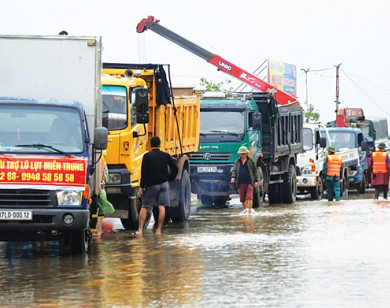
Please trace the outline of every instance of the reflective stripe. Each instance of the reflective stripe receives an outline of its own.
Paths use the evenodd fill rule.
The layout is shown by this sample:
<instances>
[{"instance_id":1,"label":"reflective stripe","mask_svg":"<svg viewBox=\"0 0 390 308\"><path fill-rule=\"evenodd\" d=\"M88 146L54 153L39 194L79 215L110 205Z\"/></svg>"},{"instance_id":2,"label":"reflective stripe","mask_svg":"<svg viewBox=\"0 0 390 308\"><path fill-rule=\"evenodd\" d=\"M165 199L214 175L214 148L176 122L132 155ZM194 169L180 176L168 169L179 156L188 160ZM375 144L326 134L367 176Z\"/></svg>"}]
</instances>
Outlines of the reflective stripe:
<instances>
[{"instance_id":1,"label":"reflective stripe","mask_svg":"<svg viewBox=\"0 0 390 308\"><path fill-rule=\"evenodd\" d=\"M340 171L342 163L341 156L337 155L327 155L327 176L338 177L340 177Z\"/></svg>"},{"instance_id":2,"label":"reflective stripe","mask_svg":"<svg viewBox=\"0 0 390 308\"><path fill-rule=\"evenodd\" d=\"M388 173L386 162L387 158L387 152L374 152L372 155L373 169L373 173L375 174L379 174Z\"/></svg>"}]
</instances>

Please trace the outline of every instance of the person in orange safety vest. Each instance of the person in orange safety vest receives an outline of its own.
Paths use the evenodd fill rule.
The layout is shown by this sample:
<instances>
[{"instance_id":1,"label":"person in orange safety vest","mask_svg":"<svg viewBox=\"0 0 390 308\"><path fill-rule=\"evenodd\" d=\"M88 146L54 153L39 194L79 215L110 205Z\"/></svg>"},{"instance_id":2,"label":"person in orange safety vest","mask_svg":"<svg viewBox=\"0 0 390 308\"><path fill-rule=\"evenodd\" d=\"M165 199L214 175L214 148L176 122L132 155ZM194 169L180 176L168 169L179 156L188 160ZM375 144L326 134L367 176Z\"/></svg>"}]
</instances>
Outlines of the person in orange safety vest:
<instances>
[{"instance_id":1,"label":"person in orange safety vest","mask_svg":"<svg viewBox=\"0 0 390 308\"><path fill-rule=\"evenodd\" d=\"M342 173L342 160L340 155L335 154L335 147L329 145L328 150L328 154L324 162L321 177L324 183L326 183L326 189L327 193L328 201L333 201L334 197L338 202L340 199L340 195L341 191L340 186L340 182L343 180L340 180Z\"/></svg>"},{"instance_id":2,"label":"person in orange safety vest","mask_svg":"<svg viewBox=\"0 0 390 308\"><path fill-rule=\"evenodd\" d=\"M375 189L375 195L374 199L378 199L380 191L383 190L383 199L387 200L388 187L389 183L390 161L388 154L385 150L386 147L384 143L380 143L378 146L378 150L372 153L370 166L371 170L371 184Z\"/></svg>"}]
</instances>

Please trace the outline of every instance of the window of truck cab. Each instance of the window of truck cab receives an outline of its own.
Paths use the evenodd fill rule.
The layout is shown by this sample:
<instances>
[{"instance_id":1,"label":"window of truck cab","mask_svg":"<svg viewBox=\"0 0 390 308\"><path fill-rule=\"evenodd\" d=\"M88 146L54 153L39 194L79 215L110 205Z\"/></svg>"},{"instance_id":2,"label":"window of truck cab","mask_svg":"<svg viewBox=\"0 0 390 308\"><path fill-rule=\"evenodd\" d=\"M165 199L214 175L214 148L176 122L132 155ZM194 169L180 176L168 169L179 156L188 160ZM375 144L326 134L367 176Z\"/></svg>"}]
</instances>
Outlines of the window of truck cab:
<instances>
[{"instance_id":1,"label":"window of truck cab","mask_svg":"<svg viewBox=\"0 0 390 308\"><path fill-rule=\"evenodd\" d=\"M42 154L63 152L68 154L81 153L84 149L84 144L82 130L83 126L79 111L75 108L52 105L46 105L45 108L38 104L28 103L30 104L13 104L1 106L0 121L0 151L10 153L37 153Z\"/></svg>"},{"instance_id":2,"label":"window of truck cab","mask_svg":"<svg viewBox=\"0 0 390 308\"><path fill-rule=\"evenodd\" d=\"M127 127L127 115L128 111L127 104L127 92L126 87L120 86L114 86L102 85L102 109L103 115L102 119L103 121L103 125L109 130L118 130L123 129Z\"/></svg>"},{"instance_id":3,"label":"window of truck cab","mask_svg":"<svg viewBox=\"0 0 390 308\"><path fill-rule=\"evenodd\" d=\"M245 111L226 111L219 109L213 110L203 109L201 110L200 133L203 134L213 134L217 133L228 134L244 134L245 128Z\"/></svg>"}]
</instances>

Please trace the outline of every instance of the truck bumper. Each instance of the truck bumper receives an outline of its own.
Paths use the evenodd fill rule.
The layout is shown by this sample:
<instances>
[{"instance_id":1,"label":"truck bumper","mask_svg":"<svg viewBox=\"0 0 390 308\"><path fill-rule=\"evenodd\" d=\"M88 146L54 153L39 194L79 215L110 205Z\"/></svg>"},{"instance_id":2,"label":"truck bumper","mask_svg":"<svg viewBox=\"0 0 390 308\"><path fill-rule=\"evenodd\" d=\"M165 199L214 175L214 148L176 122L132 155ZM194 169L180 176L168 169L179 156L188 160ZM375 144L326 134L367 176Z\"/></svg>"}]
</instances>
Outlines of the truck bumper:
<instances>
[{"instance_id":1,"label":"truck bumper","mask_svg":"<svg viewBox=\"0 0 390 308\"><path fill-rule=\"evenodd\" d=\"M308 175L297 176L297 186L298 188L301 187L305 188L316 187L318 179L316 175L312 175L306 174Z\"/></svg>"},{"instance_id":2,"label":"truck bumper","mask_svg":"<svg viewBox=\"0 0 390 308\"><path fill-rule=\"evenodd\" d=\"M190 167L191 189L192 193L203 195L216 196L226 196L237 193L235 189L230 185L231 173L232 164L220 165L212 164L208 165L202 164L192 164ZM198 172L205 167L216 168L217 172Z\"/></svg>"},{"instance_id":3,"label":"truck bumper","mask_svg":"<svg viewBox=\"0 0 390 308\"><path fill-rule=\"evenodd\" d=\"M77 210L73 209L32 209L33 215L32 220L26 221L0 220L0 230L16 231L23 232L30 232L54 230L64 231L65 230L86 230L89 226L90 211L86 209ZM73 215L73 221L71 224L67 224L63 221L66 215ZM15 211L15 208L11 209Z\"/></svg>"}]
</instances>

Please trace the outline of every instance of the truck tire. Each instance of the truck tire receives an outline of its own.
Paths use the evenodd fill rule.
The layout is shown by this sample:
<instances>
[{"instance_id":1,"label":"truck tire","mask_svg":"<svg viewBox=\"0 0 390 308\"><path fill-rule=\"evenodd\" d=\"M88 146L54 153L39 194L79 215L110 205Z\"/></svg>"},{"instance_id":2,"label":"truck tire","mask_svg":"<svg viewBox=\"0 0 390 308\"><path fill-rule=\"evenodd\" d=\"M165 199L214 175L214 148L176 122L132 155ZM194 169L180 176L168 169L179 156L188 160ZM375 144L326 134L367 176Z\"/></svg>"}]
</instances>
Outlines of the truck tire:
<instances>
[{"instance_id":1,"label":"truck tire","mask_svg":"<svg viewBox=\"0 0 390 308\"><path fill-rule=\"evenodd\" d=\"M228 199L228 196L217 196L201 195L201 201L203 206L211 207L214 206L219 208L226 207L226 203Z\"/></svg>"},{"instance_id":2,"label":"truck tire","mask_svg":"<svg viewBox=\"0 0 390 308\"><path fill-rule=\"evenodd\" d=\"M288 168L288 170L284 175L284 177L282 187L282 202L287 204L291 204L295 202L296 201L297 191L297 186L296 171L294 165L290 164Z\"/></svg>"},{"instance_id":3,"label":"truck tire","mask_svg":"<svg viewBox=\"0 0 390 308\"><path fill-rule=\"evenodd\" d=\"M188 220L191 208L191 188L190 177L188 171L184 169L181 177L179 189L179 202L178 206L174 207L166 207L166 216L172 220L172 222L184 222Z\"/></svg>"},{"instance_id":4,"label":"truck tire","mask_svg":"<svg viewBox=\"0 0 390 308\"><path fill-rule=\"evenodd\" d=\"M344 180L340 183L340 187L341 191L340 193L341 197L348 197L348 188L349 184L348 181L348 177L347 170L345 170L344 169L343 174L342 178Z\"/></svg>"},{"instance_id":5,"label":"truck tire","mask_svg":"<svg viewBox=\"0 0 390 308\"><path fill-rule=\"evenodd\" d=\"M139 214L142 204L142 199L140 195L140 189L138 186L137 188L133 188L132 194L132 198L129 199L129 209L128 218L121 218L121 220L123 227L127 230L136 230L138 229L139 219ZM146 221L145 219L144 229L149 225L152 213L152 208L150 208L147 212Z\"/></svg>"},{"instance_id":6,"label":"truck tire","mask_svg":"<svg viewBox=\"0 0 390 308\"><path fill-rule=\"evenodd\" d=\"M279 204L281 203L280 190L280 184L270 184L268 187L268 192L269 204Z\"/></svg>"},{"instance_id":7,"label":"truck tire","mask_svg":"<svg viewBox=\"0 0 390 308\"><path fill-rule=\"evenodd\" d=\"M213 200L212 196L206 195L201 195L200 197L202 204L203 205L208 206L212 206L213 204Z\"/></svg>"},{"instance_id":8,"label":"truck tire","mask_svg":"<svg viewBox=\"0 0 390 308\"><path fill-rule=\"evenodd\" d=\"M366 184L366 175L363 171L362 178L362 180L358 188L358 192L362 194L366 193L365 192Z\"/></svg>"},{"instance_id":9,"label":"truck tire","mask_svg":"<svg viewBox=\"0 0 390 308\"><path fill-rule=\"evenodd\" d=\"M73 254L83 254L87 252L88 250L91 239L90 231L88 230L70 230L72 231L68 231L64 232L64 243L65 247L69 248L72 255Z\"/></svg>"},{"instance_id":10,"label":"truck tire","mask_svg":"<svg viewBox=\"0 0 390 308\"><path fill-rule=\"evenodd\" d=\"M263 206L265 194L264 183L264 177L262 168L259 166L257 167L258 177L258 187L254 189L253 194L253 208L257 208Z\"/></svg>"},{"instance_id":11,"label":"truck tire","mask_svg":"<svg viewBox=\"0 0 390 308\"><path fill-rule=\"evenodd\" d=\"M321 178L319 177L317 180L317 186L310 189L311 199L314 200L321 200L322 198L323 190L323 186Z\"/></svg>"},{"instance_id":12,"label":"truck tire","mask_svg":"<svg viewBox=\"0 0 390 308\"><path fill-rule=\"evenodd\" d=\"M213 201L213 202L215 206L215 207L220 208L224 208L226 207L226 203L228 199L228 197L226 196L214 196L212 197Z\"/></svg>"}]
</instances>

